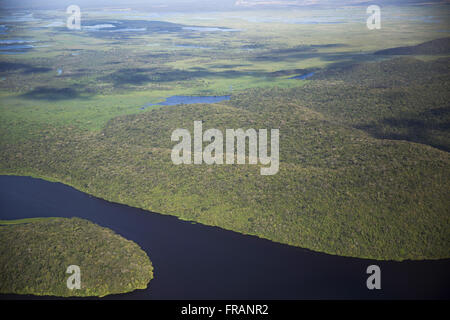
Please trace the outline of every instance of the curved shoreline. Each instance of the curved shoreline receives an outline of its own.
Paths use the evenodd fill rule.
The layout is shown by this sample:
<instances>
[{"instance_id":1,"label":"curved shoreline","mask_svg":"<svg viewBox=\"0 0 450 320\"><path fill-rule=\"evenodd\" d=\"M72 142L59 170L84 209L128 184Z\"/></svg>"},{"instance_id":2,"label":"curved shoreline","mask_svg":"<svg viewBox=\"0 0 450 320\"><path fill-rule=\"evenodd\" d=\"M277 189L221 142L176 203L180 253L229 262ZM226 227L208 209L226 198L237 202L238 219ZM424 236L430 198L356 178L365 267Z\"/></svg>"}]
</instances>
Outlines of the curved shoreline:
<instances>
[{"instance_id":1,"label":"curved shoreline","mask_svg":"<svg viewBox=\"0 0 450 320\"><path fill-rule=\"evenodd\" d=\"M357 256L341 255L331 252L315 250L305 247L297 246L294 244L275 241L269 238L263 237L257 234L240 232L235 230L223 228L223 226L207 224L193 220L183 219L176 215L157 212L142 207L132 206L124 202L106 199L90 193L82 188L66 182L63 182L57 179L43 175L31 173L20 174L7 172L7 173L0 171L0 176L7 176L26 177L43 180L44 181L54 183L58 183L70 187L91 197L94 197L112 204L117 204L145 211L149 213L172 217L182 221L199 224L208 227L215 227L223 230L237 233L246 236L251 236L278 244L286 245L292 247L311 251L312 252L330 255L330 256L334 256L358 259L393 262L436 261L450 259L450 256L441 258L429 259L380 259L368 256L367 257Z\"/></svg>"},{"instance_id":2,"label":"curved shoreline","mask_svg":"<svg viewBox=\"0 0 450 320\"><path fill-rule=\"evenodd\" d=\"M109 228L102 227L86 219L62 217L37 217L36 218L9 220L0 220L0 235L4 247L1 251L2 279L0 283L0 292L7 295L11 294L56 297L89 297L102 298L106 296L128 293L138 289L147 289L153 277L153 266L146 252L136 243L121 236ZM69 274L78 273L78 287L69 287Z\"/></svg>"},{"instance_id":3,"label":"curved shoreline","mask_svg":"<svg viewBox=\"0 0 450 320\"><path fill-rule=\"evenodd\" d=\"M450 266L450 259L422 261L379 261L330 255L217 228L181 220L176 217L158 214L120 204L108 202L81 192L60 183L51 183L41 179L15 176L0 176L0 199L3 207L1 219L59 216L87 219L99 225L110 229L125 238L134 241L151 257L155 276L148 289L119 295L108 296L104 299L336 299L377 299L434 298L438 299L450 297L450 276L447 271ZM365 289L366 269L371 264L379 265L383 273L383 291L378 293ZM21 297L12 295L1 295L0 299L13 299ZM422 286L416 284L416 279L421 279Z\"/></svg>"}]
</instances>

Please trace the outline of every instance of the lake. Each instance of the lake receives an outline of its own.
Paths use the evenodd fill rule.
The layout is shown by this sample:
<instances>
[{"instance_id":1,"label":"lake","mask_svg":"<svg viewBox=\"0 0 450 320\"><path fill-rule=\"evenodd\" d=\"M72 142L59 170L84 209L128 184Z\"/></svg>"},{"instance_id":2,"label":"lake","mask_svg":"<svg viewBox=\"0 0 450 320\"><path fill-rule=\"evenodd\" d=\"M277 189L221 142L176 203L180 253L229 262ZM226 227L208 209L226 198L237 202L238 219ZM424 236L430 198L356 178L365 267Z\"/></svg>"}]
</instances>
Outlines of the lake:
<instances>
[{"instance_id":1,"label":"lake","mask_svg":"<svg viewBox=\"0 0 450 320\"><path fill-rule=\"evenodd\" d=\"M185 26L187 27L182 27L183 30L193 31L200 32L218 32L216 31L225 32L236 32L243 31L240 29L235 29L219 27L212 27L194 26Z\"/></svg>"},{"instance_id":2,"label":"lake","mask_svg":"<svg viewBox=\"0 0 450 320\"><path fill-rule=\"evenodd\" d=\"M109 299L377 299L450 298L450 259L431 261L379 262L370 260L342 257L319 253L225 230L184 221L171 217L105 201L88 195L65 185L28 177L0 176L0 219L16 219L36 217L78 217L88 219L102 226L110 228L126 238L135 241L149 256L154 266L154 278L146 290L138 290L131 293L105 297ZM373 264L379 265L382 273L382 290L371 291L366 288L366 268ZM22 297L17 295L0 295L0 299L13 299Z\"/></svg>"},{"instance_id":3,"label":"lake","mask_svg":"<svg viewBox=\"0 0 450 320\"><path fill-rule=\"evenodd\" d=\"M36 42L32 40L18 39L0 39L0 54L19 54L28 52L32 49L36 47L35 46L30 44Z\"/></svg>"},{"instance_id":4,"label":"lake","mask_svg":"<svg viewBox=\"0 0 450 320\"><path fill-rule=\"evenodd\" d=\"M290 78L290 79L305 80L310 77L312 77L315 73L316 72L312 72L310 73L309 73L302 75L295 76Z\"/></svg>"},{"instance_id":5,"label":"lake","mask_svg":"<svg viewBox=\"0 0 450 320\"><path fill-rule=\"evenodd\" d=\"M231 96L227 95L228 96L172 96L167 98L163 101L158 103L151 103L147 104L140 109L143 110L151 106L157 106L155 105L164 106L170 106L182 104L187 104L204 103L208 104L213 103L217 103L223 101L229 100Z\"/></svg>"}]
</instances>

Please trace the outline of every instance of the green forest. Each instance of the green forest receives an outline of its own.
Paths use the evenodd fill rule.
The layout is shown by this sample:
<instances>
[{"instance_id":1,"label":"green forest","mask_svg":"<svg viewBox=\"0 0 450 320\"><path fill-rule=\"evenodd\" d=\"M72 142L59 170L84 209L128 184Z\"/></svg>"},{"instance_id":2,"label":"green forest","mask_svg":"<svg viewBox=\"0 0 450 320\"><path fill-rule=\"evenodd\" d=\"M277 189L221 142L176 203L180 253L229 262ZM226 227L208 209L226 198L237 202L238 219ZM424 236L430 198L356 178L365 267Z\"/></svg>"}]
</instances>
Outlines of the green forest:
<instances>
[{"instance_id":1,"label":"green forest","mask_svg":"<svg viewBox=\"0 0 450 320\"><path fill-rule=\"evenodd\" d=\"M435 259L449 256L449 155L448 106L449 96L448 59L425 62L410 58L396 58L386 61L352 65L337 72L332 68L318 72L308 84L290 89L277 88L248 90L232 96L231 101L219 104L167 106L139 114L119 116L109 120L101 131L85 131L73 127L50 126L29 139L2 144L1 172L41 177L65 183L101 198L206 224L255 235L280 242L338 255L382 259ZM177 128L192 129L194 120L204 120L203 128L280 128L280 172L272 177L260 177L258 167L250 165L209 166L205 165L174 166L170 160L171 132Z\"/></svg>"},{"instance_id":2,"label":"green forest","mask_svg":"<svg viewBox=\"0 0 450 320\"><path fill-rule=\"evenodd\" d=\"M32 294L41 296L76 297L85 297L92 296L101 297L112 294L126 293L138 289L146 289L153 276L153 267L146 253L134 242L127 240L108 229L79 218L38 218L36 219L10 220L0 220L0 293ZM67 289L67 279L72 275L65 272L70 265L80 266L80 289Z\"/></svg>"},{"instance_id":3,"label":"green forest","mask_svg":"<svg viewBox=\"0 0 450 320\"><path fill-rule=\"evenodd\" d=\"M0 45L5 54L0 54L0 174L30 176L63 183L95 197L178 218L333 255L396 261L450 258L450 62L450 34L448 26L448 5L385 6L381 30L367 30L365 7L352 6L341 10L325 9L236 10L232 12L172 13L155 17L127 11L86 11L83 16L84 29L73 31L60 24L68 16L60 10L44 10L34 13L34 20L9 23ZM76 294L102 296L145 287L152 277L152 266L146 255L134 244L86 221L55 219L0 227L2 266L0 292L69 295L63 283L65 264L90 263L84 272L84 288ZM203 129L280 129L280 171L274 176L261 176L259 165L174 165L171 160L171 134L177 127L192 131L194 121L203 121ZM179 96L230 96L230 100L211 104L156 105L168 97ZM86 234L87 241L79 241L76 233ZM27 273L16 273L27 264ZM11 42L20 49L7 49ZM67 252L64 243L74 244Z\"/></svg>"}]
</instances>

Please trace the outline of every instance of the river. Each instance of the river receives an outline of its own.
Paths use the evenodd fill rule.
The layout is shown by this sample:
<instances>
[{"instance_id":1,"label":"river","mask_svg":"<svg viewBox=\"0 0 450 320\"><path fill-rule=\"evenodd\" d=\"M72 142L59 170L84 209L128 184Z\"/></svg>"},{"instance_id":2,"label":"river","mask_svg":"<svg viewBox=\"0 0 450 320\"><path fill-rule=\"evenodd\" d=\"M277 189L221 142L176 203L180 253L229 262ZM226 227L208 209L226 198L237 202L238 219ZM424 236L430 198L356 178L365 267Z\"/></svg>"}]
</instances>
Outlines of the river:
<instances>
[{"instance_id":1,"label":"river","mask_svg":"<svg viewBox=\"0 0 450 320\"><path fill-rule=\"evenodd\" d=\"M28 177L0 176L0 219L15 219L35 217L78 217L88 219L102 226L110 228L126 238L135 241L149 256L154 266L154 278L146 290L139 290L126 294L109 296L105 299L379 299L450 298L450 259L431 261L407 261L403 262L379 261L342 257L319 253L221 229L179 220L175 217L158 214L102 200L78 191L65 185ZM373 291L366 288L366 268L373 264L380 265L382 289ZM0 295L0 299L13 299L22 297L17 295Z\"/></svg>"}]
</instances>

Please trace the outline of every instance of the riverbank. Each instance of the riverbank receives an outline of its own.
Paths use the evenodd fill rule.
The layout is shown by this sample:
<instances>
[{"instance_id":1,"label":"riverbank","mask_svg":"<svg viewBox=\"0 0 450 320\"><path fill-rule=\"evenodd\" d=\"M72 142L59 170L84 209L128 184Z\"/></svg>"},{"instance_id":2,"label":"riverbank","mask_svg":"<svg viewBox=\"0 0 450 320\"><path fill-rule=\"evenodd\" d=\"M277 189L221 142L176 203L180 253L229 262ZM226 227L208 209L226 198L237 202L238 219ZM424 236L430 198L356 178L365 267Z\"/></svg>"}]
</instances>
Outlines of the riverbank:
<instances>
[{"instance_id":1,"label":"riverbank","mask_svg":"<svg viewBox=\"0 0 450 320\"><path fill-rule=\"evenodd\" d=\"M448 284L450 280L447 270L450 266L450 259L422 261L380 261L343 257L315 252L217 228L180 220L175 217L158 214L99 199L62 184L26 177L0 176L0 202L3 209L0 213L0 219L19 219L39 217L78 217L110 229L121 236L134 242L151 257L156 275L147 289L118 295L108 295L107 299L370 299L442 298L450 296ZM383 290L379 292L368 290L365 285L367 267L374 264L379 265L382 271ZM15 299L23 296L1 295L0 299ZM25 296L34 299L39 297Z\"/></svg>"}]
</instances>

